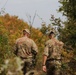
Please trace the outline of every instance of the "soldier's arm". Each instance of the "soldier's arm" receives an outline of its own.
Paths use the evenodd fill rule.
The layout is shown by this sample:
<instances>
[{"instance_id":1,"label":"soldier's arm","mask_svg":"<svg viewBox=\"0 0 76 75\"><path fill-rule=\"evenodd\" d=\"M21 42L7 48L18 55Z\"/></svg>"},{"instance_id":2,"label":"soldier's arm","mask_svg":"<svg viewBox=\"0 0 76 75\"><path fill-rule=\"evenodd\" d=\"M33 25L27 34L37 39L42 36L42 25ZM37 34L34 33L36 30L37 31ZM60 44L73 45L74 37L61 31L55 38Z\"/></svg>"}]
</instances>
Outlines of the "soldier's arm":
<instances>
[{"instance_id":1,"label":"soldier's arm","mask_svg":"<svg viewBox=\"0 0 76 75\"><path fill-rule=\"evenodd\" d=\"M42 67L43 65L42 69L45 73L47 71L46 67L45 63L46 65L47 56L45 54L43 57L43 63Z\"/></svg>"},{"instance_id":2,"label":"soldier's arm","mask_svg":"<svg viewBox=\"0 0 76 75\"><path fill-rule=\"evenodd\" d=\"M47 56L45 55L43 55L43 65L41 66L46 66L46 64Z\"/></svg>"},{"instance_id":3,"label":"soldier's arm","mask_svg":"<svg viewBox=\"0 0 76 75\"><path fill-rule=\"evenodd\" d=\"M18 50L17 45L15 44L13 49L14 51L13 52L16 56L18 52Z\"/></svg>"},{"instance_id":4,"label":"soldier's arm","mask_svg":"<svg viewBox=\"0 0 76 75\"><path fill-rule=\"evenodd\" d=\"M43 56L43 65L45 65L47 58L49 54L48 53L48 47L49 46L45 45Z\"/></svg>"},{"instance_id":5,"label":"soldier's arm","mask_svg":"<svg viewBox=\"0 0 76 75\"><path fill-rule=\"evenodd\" d=\"M55 40L56 44L60 45L58 46L63 46L65 44L63 42L56 39Z\"/></svg>"},{"instance_id":6,"label":"soldier's arm","mask_svg":"<svg viewBox=\"0 0 76 75\"><path fill-rule=\"evenodd\" d=\"M62 46L65 44L61 41L59 41L59 44Z\"/></svg>"},{"instance_id":7,"label":"soldier's arm","mask_svg":"<svg viewBox=\"0 0 76 75\"><path fill-rule=\"evenodd\" d=\"M16 40L15 44L13 49L15 50L13 51L16 56L18 52L17 40Z\"/></svg>"},{"instance_id":8,"label":"soldier's arm","mask_svg":"<svg viewBox=\"0 0 76 75\"><path fill-rule=\"evenodd\" d=\"M38 50L37 46L33 40L32 41L32 46L31 50L32 54L33 58L32 56L33 60L32 59L33 66L35 66L37 61L36 57L38 52Z\"/></svg>"},{"instance_id":9,"label":"soldier's arm","mask_svg":"<svg viewBox=\"0 0 76 75\"><path fill-rule=\"evenodd\" d=\"M32 40L32 52L35 56L38 52L38 48L35 42Z\"/></svg>"},{"instance_id":10,"label":"soldier's arm","mask_svg":"<svg viewBox=\"0 0 76 75\"><path fill-rule=\"evenodd\" d=\"M43 65L42 69L45 73L46 71L46 64L47 58L49 54L48 53L48 45L46 44L44 49L43 58L43 63L42 67Z\"/></svg>"}]
</instances>

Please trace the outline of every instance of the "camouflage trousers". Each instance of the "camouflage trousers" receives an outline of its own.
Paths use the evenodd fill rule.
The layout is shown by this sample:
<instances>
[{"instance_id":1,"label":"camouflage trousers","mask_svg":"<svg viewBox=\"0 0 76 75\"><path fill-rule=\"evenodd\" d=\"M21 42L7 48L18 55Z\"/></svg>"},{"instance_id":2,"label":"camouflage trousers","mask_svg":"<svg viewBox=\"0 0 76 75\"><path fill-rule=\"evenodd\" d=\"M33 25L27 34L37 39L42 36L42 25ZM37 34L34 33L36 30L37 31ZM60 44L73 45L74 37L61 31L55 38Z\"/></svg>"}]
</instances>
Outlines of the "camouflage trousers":
<instances>
[{"instance_id":1,"label":"camouflage trousers","mask_svg":"<svg viewBox=\"0 0 76 75\"><path fill-rule=\"evenodd\" d=\"M24 63L22 64L23 68L22 67L23 75L34 75L33 71L31 70L34 70L34 65L33 67L32 59L23 59ZM26 74L30 72L31 72L30 74Z\"/></svg>"},{"instance_id":2,"label":"camouflage trousers","mask_svg":"<svg viewBox=\"0 0 76 75\"><path fill-rule=\"evenodd\" d=\"M61 61L59 60L53 60L51 61L47 61L46 63L47 71L47 75L62 75L61 72Z\"/></svg>"}]
</instances>

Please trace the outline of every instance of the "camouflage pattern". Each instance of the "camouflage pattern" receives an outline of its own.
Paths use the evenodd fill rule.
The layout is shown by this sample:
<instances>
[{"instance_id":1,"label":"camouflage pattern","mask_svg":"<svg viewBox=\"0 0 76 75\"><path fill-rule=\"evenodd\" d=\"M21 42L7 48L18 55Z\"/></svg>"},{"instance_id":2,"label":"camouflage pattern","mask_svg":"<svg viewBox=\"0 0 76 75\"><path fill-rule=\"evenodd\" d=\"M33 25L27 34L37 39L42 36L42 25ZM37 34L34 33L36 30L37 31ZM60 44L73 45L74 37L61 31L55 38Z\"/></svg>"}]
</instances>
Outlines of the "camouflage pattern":
<instances>
[{"instance_id":1,"label":"camouflage pattern","mask_svg":"<svg viewBox=\"0 0 76 75\"><path fill-rule=\"evenodd\" d=\"M46 66L47 68L47 75L61 75L60 72L61 64L60 60L61 62L60 58L61 60L61 46L58 45L56 41L55 43L55 41L51 39L49 40L45 43L44 54L45 55L47 56Z\"/></svg>"},{"instance_id":2,"label":"camouflage pattern","mask_svg":"<svg viewBox=\"0 0 76 75\"><path fill-rule=\"evenodd\" d=\"M25 58L28 58L32 56L31 50L32 51L33 50L37 52L38 52L38 49L34 41L31 39L27 37L23 37L16 40L15 50L19 49L18 50L17 56Z\"/></svg>"},{"instance_id":3,"label":"camouflage pattern","mask_svg":"<svg viewBox=\"0 0 76 75\"><path fill-rule=\"evenodd\" d=\"M60 60L56 61L58 60L54 60L52 61L48 61L46 62L47 74L45 75L62 75L61 72L61 61Z\"/></svg>"},{"instance_id":4,"label":"camouflage pattern","mask_svg":"<svg viewBox=\"0 0 76 75\"><path fill-rule=\"evenodd\" d=\"M25 73L33 68L32 65L32 58L33 54L32 51L35 51L37 54L38 50L37 46L33 40L25 36L16 40L15 49L16 55L21 58L24 62L23 66L24 64L24 66L22 70L24 71L24 75L25 75Z\"/></svg>"},{"instance_id":5,"label":"camouflage pattern","mask_svg":"<svg viewBox=\"0 0 76 75\"><path fill-rule=\"evenodd\" d=\"M34 66L33 65L32 60L28 61L26 61L24 62L22 70L24 74L25 75L29 72L32 73L30 71L34 70Z\"/></svg>"}]
</instances>

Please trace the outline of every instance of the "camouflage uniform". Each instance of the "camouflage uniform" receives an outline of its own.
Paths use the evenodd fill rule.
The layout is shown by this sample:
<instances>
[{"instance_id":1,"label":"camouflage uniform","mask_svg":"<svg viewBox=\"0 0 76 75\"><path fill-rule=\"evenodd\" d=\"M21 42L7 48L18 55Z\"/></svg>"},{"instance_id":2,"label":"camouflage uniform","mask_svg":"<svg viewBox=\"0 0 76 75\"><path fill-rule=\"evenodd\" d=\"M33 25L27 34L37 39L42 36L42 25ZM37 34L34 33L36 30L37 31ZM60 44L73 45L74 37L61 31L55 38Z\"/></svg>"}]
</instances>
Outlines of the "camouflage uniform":
<instances>
[{"instance_id":1,"label":"camouflage uniform","mask_svg":"<svg viewBox=\"0 0 76 75\"><path fill-rule=\"evenodd\" d=\"M32 61L32 55L33 57L32 51L35 51L37 54L38 50L38 49L34 41L31 39L25 36L24 37L17 39L16 42L15 49L16 55L20 57L24 62L24 66L22 70L23 70L24 74L25 75L26 73L27 72L33 68Z\"/></svg>"},{"instance_id":2,"label":"camouflage uniform","mask_svg":"<svg viewBox=\"0 0 76 75\"><path fill-rule=\"evenodd\" d=\"M54 40L51 39L47 41L45 45L44 54L45 55L47 56L46 66L47 70L47 75L62 75L60 74L61 62L61 47L57 44L56 43Z\"/></svg>"}]
</instances>

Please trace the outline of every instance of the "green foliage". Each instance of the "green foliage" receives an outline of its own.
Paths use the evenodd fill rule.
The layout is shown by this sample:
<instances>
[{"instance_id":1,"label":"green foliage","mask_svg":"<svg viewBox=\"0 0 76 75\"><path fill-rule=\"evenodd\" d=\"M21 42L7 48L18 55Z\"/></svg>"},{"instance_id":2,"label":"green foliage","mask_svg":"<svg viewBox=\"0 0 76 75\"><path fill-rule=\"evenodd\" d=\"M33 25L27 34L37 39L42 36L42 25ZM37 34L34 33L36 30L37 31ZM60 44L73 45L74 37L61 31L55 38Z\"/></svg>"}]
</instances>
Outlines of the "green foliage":
<instances>
[{"instance_id":1,"label":"green foliage","mask_svg":"<svg viewBox=\"0 0 76 75\"><path fill-rule=\"evenodd\" d=\"M63 0L63 2L60 1L60 2L62 5L59 9L60 13L62 11L64 11L62 12L67 14L64 16L68 17L67 21L63 23L65 25L63 29L61 30L60 34L61 34L59 38L64 41L67 45L71 45L72 47L76 47L76 38L75 40L76 36L76 12L75 14L76 10L76 0L72 0L74 1L70 0L66 2L64 1L66 0ZM61 9L62 9L63 10L61 10ZM67 34L66 35L66 33L67 33Z\"/></svg>"},{"instance_id":2,"label":"green foliage","mask_svg":"<svg viewBox=\"0 0 76 75\"><path fill-rule=\"evenodd\" d=\"M45 35L46 35L51 31L54 29L51 24L47 25L45 24L47 23L42 23L41 27L42 26L40 29L41 32Z\"/></svg>"},{"instance_id":3,"label":"green foliage","mask_svg":"<svg viewBox=\"0 0 76 75\"><path fill-rule=\"evenodd\" d=\"M61 1L62 0L59 1L62 6L59 8L59 12L62 12L64 16L65 15L67 18L67 20L62 24L64 24L64 28L59 32L60 34L59 39L60 39L64 42L66 46L70 48L72 51L73 49L73 55L69 55L72 56L69 60L70 60L69 63L66 63L69 65L69 69L70 75L76 75L76 70L74 65L75 65L76 60L74 59L76 56L76 12L75 14L76 10L76 0L68 0L66 3L65 0Z\"/></svg>"},{"instance_id":4,"label":"green foliage","mask_svg":"<svg viewBox=\"0 0 76 75\"><path fill-rule=\"evenodd\" d=\"M59 1L62 5L59 9L59 11L63 13L63 15L68 16L66 17L71 18L76 19L76 12L75 14L76 10L76 0L59 0Z\"/></svg>"},{"instance_id":5,"label":"green foliage","mask_svg":"<svg viewBox=\"0 0 76 75\"><path fill-rule=\"evenodd\" d=\"M44 24L43 22L42 27L40 30L44 35L46 34L48 27L47 29L45 22Z\"/></svg>"},{"instance_id":6,"label":"green foliage","mask_svg":"<svg viewBox=\"0 0 76 75\"><path fill-rule=\"evenodd\" d=\"M7 59L3 62L5 63L0 67L0 75L22 75L22 70L21 72L22 67L21 64L23 63L20 59L15 57L14 59L13 57L11 61L11 59Z\"/></svg>"},{"instance_id":7,"label":"green foliage","mask_svg":"<svg viewBox=\"0 0 76 75\"><path fill-rule=\"evenodd\" d=\"M71 45L73 48L76 47L76 38L75 40L76 36L76 25L74 21L72 19L71 21L66 23L67 24L63 23L65 24L65 28L62 30L60 38L64 41L66 45ZM66 33L68 34L65 34Z\"/></svg>"}]
</instances>

